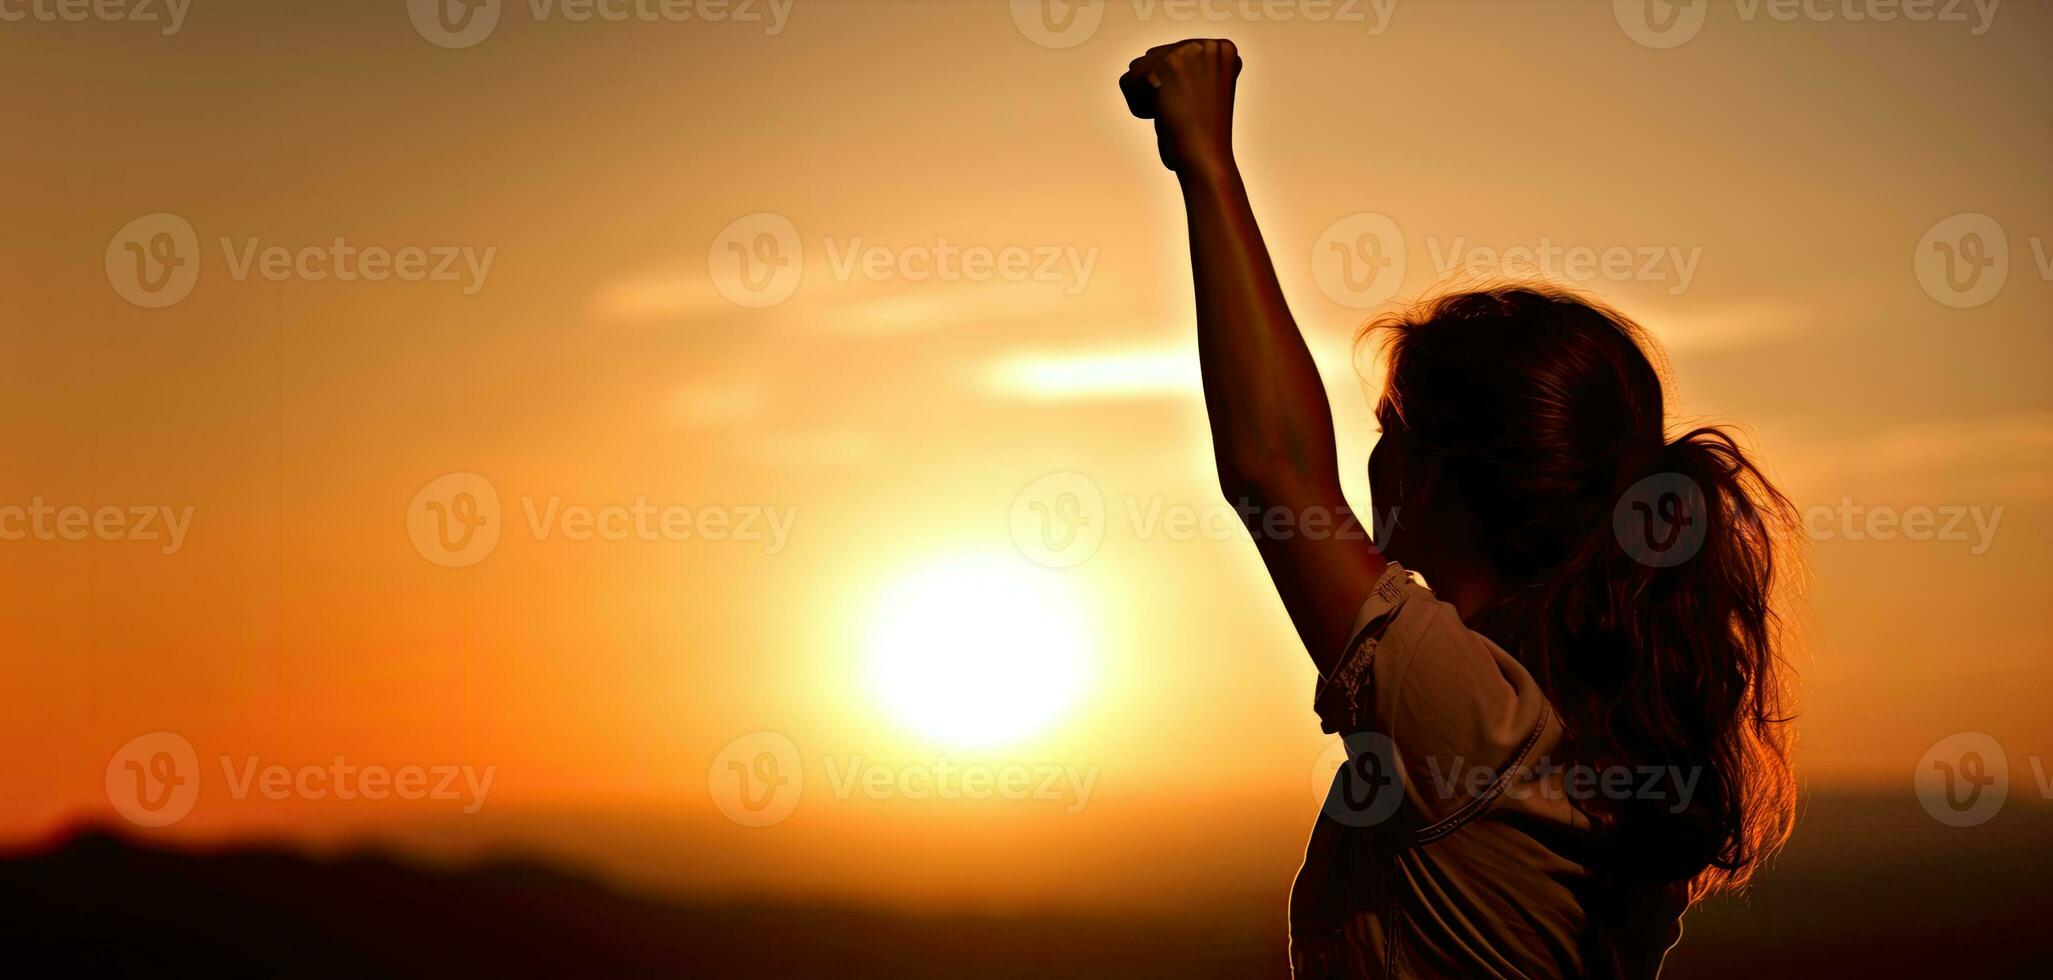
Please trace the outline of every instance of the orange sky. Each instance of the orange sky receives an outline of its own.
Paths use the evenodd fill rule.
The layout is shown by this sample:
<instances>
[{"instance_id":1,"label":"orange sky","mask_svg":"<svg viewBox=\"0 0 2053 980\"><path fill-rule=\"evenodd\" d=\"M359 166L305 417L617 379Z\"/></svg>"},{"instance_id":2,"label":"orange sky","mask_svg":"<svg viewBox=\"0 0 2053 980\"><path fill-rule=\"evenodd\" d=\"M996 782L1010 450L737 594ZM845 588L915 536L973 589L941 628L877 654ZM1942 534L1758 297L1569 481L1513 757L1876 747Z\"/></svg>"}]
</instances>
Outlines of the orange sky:
<instances>
[{"instance_id":1,"label":"orange sky","mask_svg":"<svg viewBox=\"0 0 2053 980\"><path fill-rule=\"evenodd\" d=\"M431 45L395 5L197 3L170 37L145 23L0 23L5 358L0 360L0 506L193 508L182 541L0 540L4 836L34 837L79 814L109 817L107 760L134 736L169 730L195 745L204 773L198 804L170 835L395 833L437 850L504 838L636 872L728 887L1033 898L1093 860L1224 839L1284 871L1309 819L1321 737L1308 707L1314 675L1244 539L1147 521L1217 505L1195 380L1183 221L1146 129L1125 117L1113 80L1144 47L1188 35L1232 35L1244 51L1239 154L1288 294L1330 377L1346 458L1365 460L1374 435L1347 345L1365 316L1319 283L1322 233L1352 214L1387 215L1405 242L1400 300L1515 247L1625 254L1632 272L1582 282L1667 341L1685 413L1749 425L1771 471L1803 506L1958 511L1960 539L1816 540L1803 654L1801 771L1812 786L1873 785L1908 793L1911 764L1938 737L1984 730L2024 757L2053 748L2046 689L2053 286L2048 284L2053 10L2003 3L1979 35L1966 23L1779 22L1716 4L1699 34L1671 49L1635 44L1606 3L1398 3L1386 20L1184 23L1150 4L1107 3L1070 47L1035 44L1004 3L797 2L783 22L580 22L508 2L488 38L468 48ZM1075 678L1038 728L991 746L951 744L877 691L878 617L904 583L962 561L1053 596L1077 631ZM354 764L493 767L485 805L234 799L219 759L297 767L342 756ZM1090 802L837 799L829 788L845 765L928 766L940 760L1094 774ZM781 548L766 540L538 540L525 508L628 505L789 515ZM483 280L353 282L236 272L250 248L326 246L491 250ZM781 732L804 758L807 795L787 822L744 830L718 816L707 775L732 738ZM450 473L480 473L501 498L502 540L476 565L442 568L408 536L415 493ZM109 283L109 242L133 220L162 211L196 230L198 281L174 306L141 309ZM1037 479L1080 473L1106 507L1102 544L1073 568L1032 562L1015 541L1015 504ZM2007 236L2007 283L1977 306L1942 305L1916 271L1927 230L1961 213L1990 215ZM804 256L787 299L755 308L720 292L729 225L761 212L787 220ZM1020 620L959 626L962 646L1035 641L1046 610L998 604ZM1019 275L927 261L950 248L1024 257ZM903 873L913 845L999 870ZM632 813L641 834L595 844L583 821Z\"/></svg>"}]
</instances>

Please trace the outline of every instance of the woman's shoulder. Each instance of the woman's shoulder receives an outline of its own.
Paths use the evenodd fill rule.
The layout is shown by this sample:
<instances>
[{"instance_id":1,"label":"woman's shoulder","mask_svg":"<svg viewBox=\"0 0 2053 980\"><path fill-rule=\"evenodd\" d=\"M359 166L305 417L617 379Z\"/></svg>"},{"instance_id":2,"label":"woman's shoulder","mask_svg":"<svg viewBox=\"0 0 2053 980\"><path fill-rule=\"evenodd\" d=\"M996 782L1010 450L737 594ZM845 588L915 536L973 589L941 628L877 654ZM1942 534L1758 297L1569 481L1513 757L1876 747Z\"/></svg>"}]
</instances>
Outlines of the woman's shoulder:
<instances>
[{"instance_id":1,"label":"woman's shoulder","mask_svg":"<svg viewBox=\"0 0 2053 980\"><path fill-rule=\"evenodd\" d=\"M1438 598L1418 577L1393 563L1363 603L1348 650L1314 700L1325 730L1344 734L1363 733L1383 740L1423 834L1445 834L1493 807L1509 793L1534 783L1536 764L1555 749L1562 733L1558 717L1538 683L1510 652L1464 623L1454 606Z\"/></svg>"}]
</instances>

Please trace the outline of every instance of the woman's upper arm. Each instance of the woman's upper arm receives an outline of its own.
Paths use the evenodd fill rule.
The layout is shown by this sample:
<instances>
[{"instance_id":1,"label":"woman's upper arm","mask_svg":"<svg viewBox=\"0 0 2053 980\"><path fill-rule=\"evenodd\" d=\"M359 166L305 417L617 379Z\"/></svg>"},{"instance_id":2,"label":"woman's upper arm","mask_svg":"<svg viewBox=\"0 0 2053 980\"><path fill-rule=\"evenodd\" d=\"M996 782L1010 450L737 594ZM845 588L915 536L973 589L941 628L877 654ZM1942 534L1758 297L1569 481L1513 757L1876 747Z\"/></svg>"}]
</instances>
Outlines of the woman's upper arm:
<instances>
[{"instance_id":1,"label":"woman's upper arm","mask_svg":"<svg viewBox=\"0 0 2053 980\"><path fill-rule=\"evenodd\" d=\"M1268 488L1236 494L1247 528L1256 543L1270 577L1307 650L1323 676L1329 674L1342 653L1355 617L1388 564L1371 542L1366 526L1348 505L1337 483L1325 488Z\"/></svg>"}]
</instances>

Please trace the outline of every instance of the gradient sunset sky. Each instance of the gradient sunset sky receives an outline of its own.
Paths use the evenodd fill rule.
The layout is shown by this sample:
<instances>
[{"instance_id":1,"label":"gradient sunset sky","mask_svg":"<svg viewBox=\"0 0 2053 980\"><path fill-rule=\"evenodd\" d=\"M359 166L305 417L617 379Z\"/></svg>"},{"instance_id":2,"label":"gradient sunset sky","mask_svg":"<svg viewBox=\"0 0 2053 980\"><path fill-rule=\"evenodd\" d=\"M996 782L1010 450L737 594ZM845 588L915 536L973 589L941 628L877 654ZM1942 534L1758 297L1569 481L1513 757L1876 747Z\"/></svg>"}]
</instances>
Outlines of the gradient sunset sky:
<instances>
[{"instance_id":1,"label":"gradient sunset sky","mask_svg":"<svg viewBox=\"0 0 2053 980\"><path fill-rule=\"evenodd\" d=\"M1060 37L1003 2L805 2L765 21L581 21L516 0L478 44L432 44L400 4L193 2L182 24L0 22L0 122L3 505L192 507L183 542L0 540L2 834L32 840L83 817L119 821L105 782L109 758L139 734L172 731L196 746L204 783L191 816L153 833L193 839L384 837L432 854L514 843L666 884L902 900L1153 903L1193 876L1284 884L1311 819L1322 737L1309 708L1315 675L1243 534L1171 533L1149 516L1218 506L1199 397L1181 205L1147 127L1127 117L1114 80L1140 50L1185 36L1232 36L1245 55L1237 138L1242 166L1292 306L1329 376L1353 498L1365 505L1374 373L1350 342L1370 314L1319 281L1336 222L1378 213L1401 233L1406 264L1391 301L1413 300L1515 246L1626 253L1631 271L1575 283L1637 318L1666 343L1684 416L1739 424L1799 506L1960 512L1959 539L1813 540L1801 628L1799 768L1806 785L1907 793L1919 754L1952 732L1985 731L2009 748L2015 791L2037 795L2026 757L2053 749L2049 536L2053 529L2052 8L2003 2L1986 23L1778 19L1722 3L1684 44L1641 44L1610 3L1359 3L1363 19L1181 21L1154 4L1086 4ZM349 762L494 767L486 804L234 799L219 760L293 766ZM892 604L966 579L1001 594L923 640L934 648L1060 643L1052 663L931 691L891 689ZM791 514L786 541L537 539L524 507L649 504ZM835 797L841 767L927 765L939 761L1094 773L1088 802ZM483 282L237 278L243 248L328 246L492 250ZM721 817L708 776L734 738L778 732L802 753L807 794L787 821L749 829ZM198 282L175 306L143 309L109 281L109 245L135 219L174 213L196 230ZM475 565L437 565L408 534L416 495L439 477L480 474L499 497L502 539ZM1078 563L1036 561L1016 538L1022 495L1051 473L1080 475L1103 502L1102 543ZM1921 270L1956 215L1984 215L2003 230L2007 280L1981 303L1949 306ZM797 238L790 295L766 306L733 303L720 276L780 220ZM940 244L1031 257L1022 275L920 275ZM1002 739L937 735L933 697L987 721L1042 695ZM1199 844L1228 852L1206 870L1170 860Z\"/></svg>"}]
</instances>

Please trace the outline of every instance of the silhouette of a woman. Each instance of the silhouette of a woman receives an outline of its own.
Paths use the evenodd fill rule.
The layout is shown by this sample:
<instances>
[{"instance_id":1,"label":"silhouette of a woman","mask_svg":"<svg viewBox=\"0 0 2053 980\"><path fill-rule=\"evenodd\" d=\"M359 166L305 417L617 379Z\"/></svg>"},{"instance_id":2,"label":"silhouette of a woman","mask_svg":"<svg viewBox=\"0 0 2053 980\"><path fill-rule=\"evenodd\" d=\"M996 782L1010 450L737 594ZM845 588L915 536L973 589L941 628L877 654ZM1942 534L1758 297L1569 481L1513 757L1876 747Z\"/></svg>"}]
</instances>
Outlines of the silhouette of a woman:
<instances>
[{"instance_id":1,"label":"silhouette of a woman","mask_svg":"<svg viewBox=\"0 0 2053 980\"><path fill-rule=\"evenodd\" d=\"M1649 977L1657 974L1691 901L1741 886L1788 835L1793 805L1774 592L1777 543L1790 524L1790 508L1725 431L1704 427L1668 438L1661 381L1645 334L1623 315L1550 286L1516 285L1448 295L1372 323L1363 335L1383 337L1388 373L1376 414L1383 433L1368 463L1377 533L1363 534L1340 489L1332 418L1315 365L1285 303L1234 159L1230 129L1241 58L1228 40L1193 40L1151 49L1120 80L1134 114L1154 119L1162 161L1179 177L1188 212L1203 385L1222 489L1243 514L1276 589L1321 676L1314 711L1350 749L1311 838L1290 902L1291 960L1296 977Z\"/></svg>"}]
</instances>

